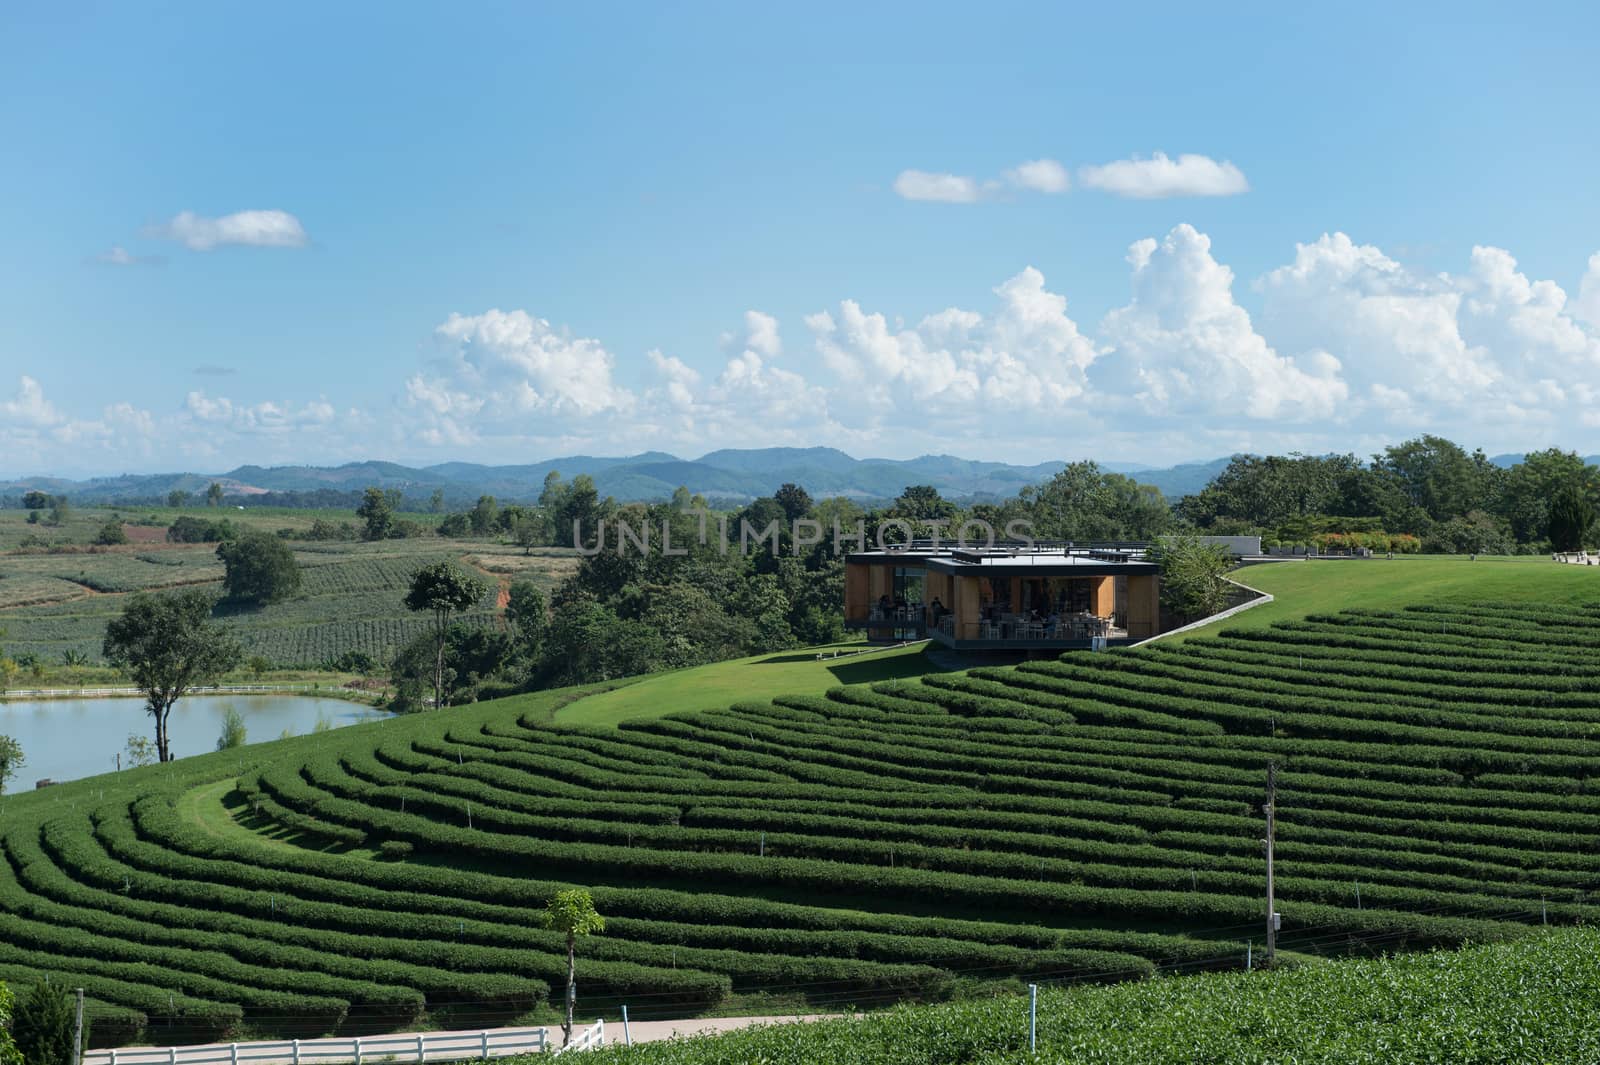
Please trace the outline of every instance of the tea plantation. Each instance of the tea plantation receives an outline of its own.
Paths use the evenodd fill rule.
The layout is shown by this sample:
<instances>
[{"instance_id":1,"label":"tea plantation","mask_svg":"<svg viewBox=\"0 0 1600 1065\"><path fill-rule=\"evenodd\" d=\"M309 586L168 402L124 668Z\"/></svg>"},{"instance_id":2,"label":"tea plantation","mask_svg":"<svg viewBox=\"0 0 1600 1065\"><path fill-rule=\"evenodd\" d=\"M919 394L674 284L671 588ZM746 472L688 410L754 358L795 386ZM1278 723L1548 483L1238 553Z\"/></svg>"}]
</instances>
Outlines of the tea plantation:
<instances>
[{"instance_id":1,"label":"tea plantation","mask_svg":"<svg viewBox=\"0 0 1600 1065\"><path fill-rule=\"evenodd\" d=\"M1156 974L1240 969L1264 922L1261 805L1268 762L1279 765L1278 893L1284 961L1511 940L1600 917L1592 774L1600 763L1600 606L1551 608L1502 601L1332 613L1131 650L901 680L598 727L550 723L554 706L576 692L482 704L217 754L0 800L0 979L26 985L45 976L85 988L95 1001L97 1042L199 1039L234 1030L298 1034L505 1022L541 1005L565 977L561 941L536 926L535 911L558 886L590 887L608 927L580 946L581 1011L595 1015L627 1002L635 1019L773 1002L828 1009L944 998L1021 981L1117 981Z\"/></svg>"}]
</instances>

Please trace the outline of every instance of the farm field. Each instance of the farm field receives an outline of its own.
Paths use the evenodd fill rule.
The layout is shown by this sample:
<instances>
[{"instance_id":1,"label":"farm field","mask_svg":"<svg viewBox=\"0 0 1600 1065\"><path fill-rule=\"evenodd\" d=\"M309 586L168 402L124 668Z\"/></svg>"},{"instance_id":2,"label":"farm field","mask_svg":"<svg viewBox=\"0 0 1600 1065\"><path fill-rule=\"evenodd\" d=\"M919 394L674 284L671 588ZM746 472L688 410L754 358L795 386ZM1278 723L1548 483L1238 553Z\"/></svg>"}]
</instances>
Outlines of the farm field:
<instances>
[{"instance_id":1,"label":"farm field","mask_svg":"<svg viewBox=\"0 0 1600 1065\"><path fill-rule=\"evenodd\" d=\"M1536 1065L1594 1061L1600 1054L1600 1037L1589 1022L1600 1005L1600 933L1587 928L1555 931L1510 944L1252 974L1216 974L1124 984L1111 988L1042 989L1038 998L1037 1055L1028 1051L1026 998L1015 996L936 1006L903 1007L870 1017L750 1030L709 1038L600 1050L595 1065L806 1065L817 1062L849 1062L855 1065L1023 1065L1038 1062L1047 1065L1249 1065L1290 1060L1301 1065Z\"/></svg>"},{"instance_id":2,"label":"farm field","mask_svg":"<svg viewBox=\"0 0 1600 1065\"><path fill-rule=\"evenodd\" d=\"M467 620L492 618L497 590L516 579L531 579L548 591L577 566L573 553L544 548L530 556L517 547L429 538L372 543L291 542L304 573L303 591L296 598L262 607L221 607L218 614L236 626L248 656L262 655L276 669L314 668L348 651L363 651L382 661L427 627L428 621L406 611L401 602L409 574L419 566L446 557L478 570L492 587L479 613ZM57 664L68 651L80 653L97 663L106 622L122 609L127 592L195 586L220 595L223 570L213 545L154 542L66 553L13 552L0 556L0 628L8 655L34 655L47 664ZM242 517L258 528L274 529L292 524L284 514L235 511L221 515L242 524ZM20 525L13 510L0 525Z\"/></svg>"},{"instance_id":3,"label":"farm field","mask_svg":"<svg viewBox=\"0 0 1600 1065\"><path fill-rule=\"evenodd\" d=\"M565 976L561 943L534 916L555 888L590 888L608 927L580 947L581 1011L648 1018L734 1008L823 1010L945 998L1018 981L1112 981L1158 973L1240 969L1264 926L1261 800L1267 762L1280 765L1278 893L1285 961L1523 938L1544 923L1594 922L1600 862L1590 845L1597 802L1585 786L1600 751L1600 604L1553 608L1506 599L1318 615L1139 649L872 683L609 725L562 723L579 692L555 691L349 728L10 797L0 807L0 906L9 936L0 946L0 978L24 985L45 975L89 989L99 1016L96 1041L201 1039L236 1030L301 1033L496 1023L536 1011Z\"/></svg>"}]
</instances>

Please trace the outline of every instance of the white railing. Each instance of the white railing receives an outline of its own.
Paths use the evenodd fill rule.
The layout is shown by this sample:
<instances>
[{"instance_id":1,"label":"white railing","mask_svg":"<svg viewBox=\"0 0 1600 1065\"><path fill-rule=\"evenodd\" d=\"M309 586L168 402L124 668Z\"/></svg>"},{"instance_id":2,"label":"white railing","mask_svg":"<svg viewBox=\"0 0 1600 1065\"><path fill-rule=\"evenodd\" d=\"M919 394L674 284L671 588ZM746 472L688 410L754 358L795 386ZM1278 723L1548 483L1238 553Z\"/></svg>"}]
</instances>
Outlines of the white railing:
<instances>
[{"instance_id":1,"label":"white railing","mask_svg":"<svg viewBox=\"0 0 1600 1065\"><path fill-rule=\"evenodd\" d=\"M12 697L139 697L145 694L141 689L123 686L105 687L35 689L6 689L0 696ZM248 684L196 687L189 690L191 695L222 694L241 694L325 690L335 691L340 689L331 684L295 683L291 684Z\"/></svg>"},{"instance_id":2,"label":"white railing","mask_svg":"<svg viewBox=\"0 0 1600 1065\"><path fill-rule=\"evenodd\" d=\"M604 1022L602 1018L585 1030L568 1045L556 1051L556 1056L571 1051L576 1051L600 1048L605 1045Z\"/></svg>"},{"instance_id":3,"label":"white railing","mask_svg":"<svg viewBox=\"0 0 1600 1065\"><path fill-rule=\"evenodd\" d=\"M329 1065L348 1062L360 1065L364 1062L422 1063L430 1060L447 1062L546 1052L547 1036L545 1028L508 1028L470 1032L412 1033L380 1036L215 1044L180 1047L135 1047L84 1051L82 1065Z\"/></svg>"}]
</instances>

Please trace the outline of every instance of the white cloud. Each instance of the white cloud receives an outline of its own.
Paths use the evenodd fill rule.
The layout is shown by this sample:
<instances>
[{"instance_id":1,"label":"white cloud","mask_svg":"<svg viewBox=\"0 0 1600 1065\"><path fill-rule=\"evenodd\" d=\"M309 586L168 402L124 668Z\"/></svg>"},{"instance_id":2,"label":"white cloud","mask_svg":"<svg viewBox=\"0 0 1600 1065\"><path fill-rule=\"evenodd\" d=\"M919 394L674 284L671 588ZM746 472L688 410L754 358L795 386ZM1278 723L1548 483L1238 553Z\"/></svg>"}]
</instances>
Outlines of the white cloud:
<instances>
[{"instance_id":1,"label":"white cloud","mask_svg":"<svg viewBox=\"0 0 1600 1065\"><path fill-rule=\"evenodd\" d=\"M214 218L203 217L188 211L182 212L167 222L146 230L147 236L176 241L192 251L203 252L230 245L264 247L297 248L307 245L308 236L300 221L293 215L281 210L246 210Z\"/></svg>"},{"instance_id":2,"label":"white cloud","mask_svg":"<svg viewBox=\"0 0 1600 1065\"><path fill-rule=\"evenodd\" d=\"M1581 281L1574 307L1576 316L1593 326L1600 328L1600 253L1596 253L1589 258L1586 271Z\"/></svg>"},{"instance_id":3,"label":"white cloud","mask_svg":"<svg viewBox=\"0 0 1600 1065\"><path fill-rule=\"evenodd\" d=\"M1051 159L1041 159L1025 162L1006 172L1007 181L1020 188L1046 193L1053 194L1066 192L1070 187L1070 179L1066 168L1058 161Z\"/></svg>"},{"instance_id":4,"label":"white cloud","mask_svg":"<svg viewBox=\"0 0 1600 1065\"><path fill-rule=\"evenodd\" d=\"M323 398L297 406L270 401L242 405L224 397L212 398L202 391L190 391L185 398L184 411L194 422L214 428L223 427L240 434L275 433L316 428L330 424L336 416L335 408Z\"/></svg>"},{"instance_id":5,"label":"white cloud","mask_svg":"<svg viewBox=\"0 0 1600 1065\"><path fill-rule=\"evenodd\" d=\"M506 312L494 309L471 317L454 313L434 331L436 339L446 348L446 355L428 370L412 376L404 385L408 404L432 419L427 429L440 440L467 441L516 429L525 430L536 420L551 430L603 414L631 409L636 397L613 380L614 359L598 340L574 336L523 310Z\"/></svg>"},{"instance_id":6,"label":"white cloud","mask_svg":"<svg viewBox=\"0 0 1600 1065\"><path fill-rule=\"evenodd\" d=\"M898 175L893 186L896 193L904 199L916 201L953 203L976 203L982 196L982 191L975 178L947 173L935 173L907 168Z\"/></svg>"},{"instance_id":7,"label":"white cloud","mask_svg":"<svg viewBox=\"0 0 1600 1065\"><path fill-rule=\"evenodd\" d=\"M0 421L19 428L37 429L57 424L63 420L56 408L47 400L40 382L32 377L23 374L19 379L18 388L14 398L0 403Z\"/></svg>"},{"instance_id":8,"label":"white cloud","mask_svg":"<svg viewBox=\"0 0 1600 1065\"><path fill-rule=\"evenodd\" d=\"M1112 348L1096 381L1112 389L1112 401L1132 401L1152 415L1183 414L1285 420L1337 419L1349 392L1338 358L1318 349L1297 358L1283 357L1256 331L1247 312L1233 299L1233 272L1211 255L1209 237L1182 223L1159 242L1146 238L1130 247L1133 293L1130 303L1109 313L1102 324L1102 335Z\"/></svg>"},{"instance_id":9,"label":"white cloud","mask_svg":"<svg viewBox=\"0 0 1600 1065\"><path fill-rule=\"evenodd\" d=\"M883 314L865 312L855 300L842 300L836 312L822 311L805 319L830 380L829 410L841 423L862 431L899 427L909 434L951 446L958 435L1034 431L1045 425L1054 433L1083 415L1084 371L1097 355L1093 345L1067 315L1065 298L1046 289L1043 274L1029 267L994 290L1000 305L989 315L953 307L926 317L912 328L892 326Z\"/></svg>"},{"instance_id":10,"label":"white cloud","mask_svg":"<svg viewBox=\"0 0 1600 1065\"><path fill-rule=\"evenodd\" d=\"M521 310L452 315L434 330L439 356L399 376L397 408L336 409L332 402L247 401L191 390L176 409L155 414L123 402L84 415L58 409L37 376L25 376L0 404L0 465L104 471L145 455L164 467L218 469L230 462L324 462L376 456L425 461L446 453L496 462L577 452L615 454L658 448L691 455L717 447L830 444L861 454L951 453L1016 461L1089 455L1112 459L1189 459L1239 450L1372 450L1427 430L1497 451L1556 445L1596 450L1581 434L1600 426L1600 328L1583 316L1600 287L1600 255L1592 260L1573 300L1555 282L1528 277L1505 249L1474 247L1457 274L1426 273L1338 232L1296 247L1290 261L1255 280L1259 313L1240 305L1233 272L1196 228L1181 225L1128 248L1129 298L1086 334L1068 313L1067 299L1030 266L1001 283L976 307L877 309L849 297L802 319L804 332L787 336L778 317L753 308L705 351L643 351L628 378L601 338L585 337Z\"/></svg>"},{"instance_id":11,"label":"white cloud","mask_svg":"<svg viewBox=\"0 0 1600 1065\"><path fill-rule=\"evenodd\" d=\"M149 266L158 266L164 263L164 259L159 256L142 256L133 254L121 245L115 245L107 251L95 257L94 262L104 265L120 267Z\"/></svg>"},{"instance_id":12,"label":"white cloud","mask_svg":"<svg viewBox=\"0 0 1600 1065\"><path fill-rule=\"evenodd\" d=\"M1204 155L1184 154L1174 160L1159 151L1148 159L1135 158L1081 167L1078 174L1080 184L1126 198L1147 199L1192 196L1232 196L1248 191L1248 183L1242 171L1229 161L1218 162Z\"/></svg>"}]
</instances>

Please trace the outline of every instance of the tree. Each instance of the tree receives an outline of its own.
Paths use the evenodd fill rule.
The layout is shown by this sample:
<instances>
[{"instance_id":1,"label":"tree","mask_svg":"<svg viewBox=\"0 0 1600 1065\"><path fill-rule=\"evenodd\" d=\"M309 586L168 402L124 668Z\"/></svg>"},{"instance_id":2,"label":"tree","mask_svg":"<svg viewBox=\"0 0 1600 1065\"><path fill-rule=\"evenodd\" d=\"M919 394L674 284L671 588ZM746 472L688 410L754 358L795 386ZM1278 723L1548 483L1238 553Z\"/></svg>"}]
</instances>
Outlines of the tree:
<instances>
[{"instance_id":1,"label":"tree","mask_svg":"<svg viewBox=\"0 0 1600 1065\"><path fill-rule=\"evenodd\" d=\"M595 909L590 891L582 889L569 889L555 893L549 900L540 918L544 927L565 934L567 942L568 979L565 1000L565 1018L563 1024L563 1048L570 1043L576 1002L575 955L577 938L604 931L604 920Z\"/></svg>"},{"instance_id":2,"label":"tree","mask_svg":"<svg viewBox=\"0 0 1600 1065\"><path fill-rule=\"evenodd\" d=\"M430 495L429 509L430 513L438 514L443 512L444 506L444 494L442 488L435 488Z\"/></svg>"},{"instance_id":3,"label":"tree","mask_svg":"<svg viewBox=\"0 0 1600 1065\"><path fill-rule=\"evenodd\" d=\"M492 531L495 526L498 514L497 500L491 495L482 495L467 516L474 536L483 536Z\"/></svg>"},{"instance_id":4,"label":"tree","mask_svg":"<svg viewBox=\"0 0 1600 1065\"><path fill-rule=\"evenodd\" d=\"M792 483L785 483L774 494L774 498L783 511L790 524L807 516L813 505L812 498L803 487Z\"/></svg>"},{"instance_id":5,"label":"tree","mask_svg":"<svg viewBox=\"0 0 1600 1065\"><path fill-rule=\"evenodd\" d=\"M510 586L505 614L514 632L518 643L528 655L536 654L549 627L549 620L545 597L537 586L530 581L517 581Z\"/></svg>"},{"instance_id":6,"label":"tree","mask_svg":"<svg viewBox=\"0 0 1600 1065\"><path fill-rule=\"evenodd\" d=\"M517 521L513 531L516 544L523 547L526 555L531 555L532 547L539 546L542 539L540 523L533 516L526 516Z\"/></svg>"},{"instance_id":7,"label":"tree","mask_svg":"<svg viewBox=\"0 0 1600 1065\"><path fill-rule=\"evenodd\" d=\"M127 544L129 541L121 520L113 520L106 523L98 532L94 540L94 544L107 546Z\"/></svg>"},{"instance_id":8,"label":"tree","mask_svg":"<svg viewBox=\"0 0 1600 1065\"><path fill-rule=\"evenodd\" d=\"M211 507L216 507L221 505L224 493L222 486L217 482L211 482L206 491L206 497L207 505Z\"/></svg>"},{"instance_id":9,"label":"tree","mask_svg":"<svg viewBox=\"0 0 1600 1065\"><path fill-rule=\"evenodd\" d=\"M19 742L10 736L0 735L0 794L3 794L8 781L13 778L20 767L25 764L25 757Z\"/></svg>"},{"instance_id":10,"label":"tree","mask_svg":"<svg viewBox=\"0 0 1600 1065\"><path fill-rule=\"evenodd\" d=\"M1549 503L1548 535L1554 550L1564 552L1578 551L1582 548L1595 516L1595 508L1580 485L1571 482L1559 488Z\"/></svg>"},{"instance_id":11,"label":"tree","mask_svg":"<svg viewBox=\"0 0 1600 1065\"><path fill-rule=\"evenodd\" d=\"M247 742L247 727L242 716L236 708L230 705L226 708L222 728L215 748L220 751L241 747Z\"/></svg>"},{"instance_id":12,"label":"tree","mask_svg":"<svg viewBox=\"0 0 1600 1065\"><path fill-rule=\"evenodd\" d=\"M195 686L210 683L237 665L243 653L238 641L229 630L210 621L214 601L200 591L189 591L166 594L135 593L118 617L108 623L102 654L111 664L127 672L146 697L146 709L154 720L158 760L165 763L172 759L168 733L168 721L172 706Z\"/></svg>"},{"instance_id":13,"label":"tree","mask_svg":"<svg viewBox=\"0 0 1600 1065\"><path fill-rule=\"evenodd\" d=\"M367 487L364 492L362 503L355 509L356 516L364 522L362 538L367 541L380 541L389 537L394 521L393 508L387 495L379 487Z\"/></svg>"},{"instance_id":14,"label":"tree","mask_svg":"<svg viewBox=\"0 0 1600 1065\"><path fill-rule=\"evenodd\" d=\"M28 510L41 510L50 506L53 498L43 491L32 490L25 493L22 498L22 506Z\"/></svg>"},{"instance_id":15,"label":"tree","mask_svg":"<svg viewBox=\"0 0 1600 1065\"><path fill-rule=\"evenodd\" d=\"M1192 535L1167 537L1160 542L1155 553L1161 568L1161 598L1168 609L1181 617L1192 619L1208 616L1222 610L1226 604L1228 587L1225 576L1233 565L1226 548L1219 544L1208 543Z\"/></svg>"},{"instance_id":16,"label":"tree","mask_svg":"<svg viewBox=\"0 0 1600 1065\"><path fill-rule=\"evenodd\" d=\"M215 553L225 566L224 584L228 598L264 604L290 597L298 592L302 583L301 568L289 546L277 537L250 531L233 542L220 543Z\"/></svg>"},{"instance_id":17,"label":"tree","mask_svg":"<svg viewBox=\"0 0 1600 1065\"><path fill-rule=\"evenodd\" d=\"M927 485L915 485L906 487L890 508L889 516L909 521L948 520L958 512L956 505L942 498L936 487ZM921 530L915 530L920 536Z\"/></svg>"},{"instance_id":18,"label":"tree","mask_svg":"<svg viewBox=\"0 0 1600 1065\"><path fill-rule=\"evenodd\" d=\"M64 988L43 980L32 986L28 994L14 1005L10 1027L17 1049L26 1065L73 1065L76 1054L76 1014L74 997ZM85 1019L84 1042L88 1042L88 1023Z\"/></svg>"},{"instance_id":19,"label":"tree","mask_svg":"<svg viewBox=\"0 0 1600 1065\"><path fill-rule=\"evenodd\" d=\"M127 738L125 749L128 755L128 763L130 767L141 767L156 764L158 760L158 754L155 745L149 737L131 733Z\"/></svg>"},{"instance_id":20,"label":"tree","mask_svg":"<svg viewBox=\"0 0 1600 1065\"><path fill-rule=\"evenodd\" d=\"M181 489L174 489L167 494L167 504L169 508L176 509L181 509L187 505L191 497L191 493Z\"/></svg>"},{"instance_id":21,"label":"tree","mask_svg":"<svg viewBox=\"0 0 1600 1065\"><path fill-rule=\"evenodd\" d=\"M64 497L54 497L51 506L46 523L53 526L61 526L69 520L71 512L71 505L69 500Z\"/></svg>"},{"instance_id":22,"label":"tree","mask_svg":"<svg viewBox=\"0 0 1600 1065\"><path fill-rule=\"evenodd\" d=\"M403 603L409 610L433 614L436 646L435 663L435 708L442 707L444 658L445 643L451 615L467 611L484 597L488 589L484 582L465 573L449 561L441 561L413 572L410 589Z\"/></svg>"},{"instance_id":23,"label":"tree","mask_svg":"<svg viewBox=\"0 0 1600 1065\"><path fill-rule=\"evenodd\" d=\"M262 675L271 668L271 663L263 656L259 655L255 655L250 657L246 663L246 667L251 672L255 679L259 681Z\"/></svg>"},{"instance_id":24,"label":"tree","mask_svg":"<svg viewBox=\"0 0 1600 1065\"><path fill-rule=\"evenodd\" d=\"M0 982L0 1065L24 1065L24 1060L11 1035L14 1018L15 1001L13 995L3 982Z\"/></svg>"}]
</instances>

